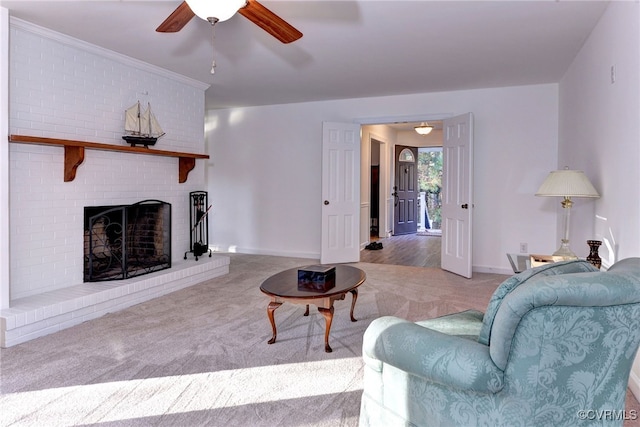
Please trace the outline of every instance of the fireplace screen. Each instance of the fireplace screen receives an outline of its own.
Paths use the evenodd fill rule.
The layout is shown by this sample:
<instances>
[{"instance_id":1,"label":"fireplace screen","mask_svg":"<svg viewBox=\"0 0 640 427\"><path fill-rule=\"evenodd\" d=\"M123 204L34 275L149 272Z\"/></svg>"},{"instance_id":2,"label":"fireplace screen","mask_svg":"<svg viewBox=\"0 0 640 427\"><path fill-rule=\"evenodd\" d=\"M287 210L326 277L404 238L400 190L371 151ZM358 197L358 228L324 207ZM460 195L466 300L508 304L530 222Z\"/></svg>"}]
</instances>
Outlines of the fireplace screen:
<instances>
[{"instance_id":1,"label":"fireplace screen","mask_svg":"<svg viewBox=\"0 0 640 427\"><path fill-rule=\"evenodd\" d=\"M85 207L84 216L85 227L84 258L84 282L90 282L125 279L169 268L171 267L171 204L155 200L147 200L132 205L89 207Z\"/></svg>"}]
</instances>

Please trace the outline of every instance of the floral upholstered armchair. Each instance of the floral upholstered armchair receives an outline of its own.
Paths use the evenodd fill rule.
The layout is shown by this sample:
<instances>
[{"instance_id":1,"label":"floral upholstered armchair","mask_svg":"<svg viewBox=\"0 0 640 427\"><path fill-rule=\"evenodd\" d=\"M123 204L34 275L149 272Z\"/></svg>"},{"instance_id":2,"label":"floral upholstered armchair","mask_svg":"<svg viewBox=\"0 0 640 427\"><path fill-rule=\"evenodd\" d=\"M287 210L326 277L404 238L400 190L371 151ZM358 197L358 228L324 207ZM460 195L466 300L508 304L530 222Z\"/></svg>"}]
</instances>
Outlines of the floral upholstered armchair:
<instances>
[{"instance_id":1,"label":"floral upholstered armchair","mask_svg":"<svg viewBox=\"0 0 640 427\"><path fill-rule=\"evenodd\" d=\"M621 425L628 414L624 413L627 385L632 364L640 342L640 258L629 258L616 263L606 272L598 271L585 261L575 260L546 265L525 271L506 280L494 292L486 312L468 311L415 323L393 317L384 317L374 320L365 332L363 346L365 367L360 426L542 426Z\"/></svg>"}]
</instances>

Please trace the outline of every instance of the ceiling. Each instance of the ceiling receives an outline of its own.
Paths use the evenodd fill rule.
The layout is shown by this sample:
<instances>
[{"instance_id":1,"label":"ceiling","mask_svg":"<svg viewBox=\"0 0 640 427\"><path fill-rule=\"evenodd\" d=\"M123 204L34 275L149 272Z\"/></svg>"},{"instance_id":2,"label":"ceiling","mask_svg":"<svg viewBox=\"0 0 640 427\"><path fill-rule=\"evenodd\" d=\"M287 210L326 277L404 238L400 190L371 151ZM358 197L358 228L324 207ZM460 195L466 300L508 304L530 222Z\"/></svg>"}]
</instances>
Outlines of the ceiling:
<instances>
[{"instance_id":1,"label":"ceiling","mask_svg":"<svg viewBox=\"0 0 640 427\"><path fill-rule=\"evenodd\" d=\"M608 2L592 1L378 1L374 0L356 1L264 0L260 2L305 34L299 41L284 45L239 14L215 26L215 45L212 41L212 29L208 22L195 18L178 33L168 34L156 33L155 28L179 5L180 0L41 1L19 0L0 0L0 5L8 9L10 15L175 72L211 85L206 93L206 106L210 109L481 88L551 83L559 81L604 11ZM210 74L213 56L217 64L215 75Z\"/></svg>"},{"instance_id":2,"label":"ceiling","mask_svg":"<svg viewBox=\"0 0 640 427\"><path fill-rule=\"evenodd\" d=\"M443 126L443 122L440 120L428 120L430 121L412 122L414 121L408 122L404 122L384 123L384 124L397 131L401 132L405 132L409 131L413 132L415 127L424 123L430 125L435 130L442 130Z\"/></svg>"}]
</instances>

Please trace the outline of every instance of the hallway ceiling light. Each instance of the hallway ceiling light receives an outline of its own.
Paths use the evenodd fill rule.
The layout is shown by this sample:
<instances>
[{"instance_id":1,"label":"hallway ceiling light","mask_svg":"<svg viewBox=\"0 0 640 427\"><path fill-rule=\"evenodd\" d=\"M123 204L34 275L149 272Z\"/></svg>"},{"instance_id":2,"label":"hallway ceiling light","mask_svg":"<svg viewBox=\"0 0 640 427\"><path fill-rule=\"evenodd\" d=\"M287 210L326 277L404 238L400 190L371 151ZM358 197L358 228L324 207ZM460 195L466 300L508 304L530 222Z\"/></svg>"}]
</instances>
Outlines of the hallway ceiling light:
<instances>
[{"instance_id":1,"label":"hallway ceiling light","mask_svg":"<svg viewBox=\"0 0 640 427\"><path fill-rule=\"evenodd\" d=\"M433 129L433 126L428 125L428 123L422 121L421 125L414 127L415 131L419 134L422 135L426 135L430 133Z\"/></svg>"}]
</instances>

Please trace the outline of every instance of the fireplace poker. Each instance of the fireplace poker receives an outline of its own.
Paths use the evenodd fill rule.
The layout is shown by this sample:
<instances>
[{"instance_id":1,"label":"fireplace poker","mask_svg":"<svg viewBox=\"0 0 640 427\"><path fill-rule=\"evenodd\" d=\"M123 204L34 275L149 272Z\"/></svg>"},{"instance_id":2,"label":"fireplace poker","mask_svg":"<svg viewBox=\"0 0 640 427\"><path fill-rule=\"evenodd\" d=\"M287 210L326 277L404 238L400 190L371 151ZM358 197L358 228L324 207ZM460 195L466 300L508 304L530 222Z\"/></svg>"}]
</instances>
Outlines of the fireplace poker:
<instances>
[{"instance_id":1,"label":"fireplace poker","mask_svg":"<svg viewBox=\"0 0 640 427\"><path fill-rule=\"evenodd\" d=\"M212 207L212 205L210 205L201 215L200 217L196 223L193 227L191 231L193 232L207 215L208 215L208 213Z\"/></svg>"}]
</instances>

